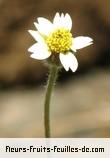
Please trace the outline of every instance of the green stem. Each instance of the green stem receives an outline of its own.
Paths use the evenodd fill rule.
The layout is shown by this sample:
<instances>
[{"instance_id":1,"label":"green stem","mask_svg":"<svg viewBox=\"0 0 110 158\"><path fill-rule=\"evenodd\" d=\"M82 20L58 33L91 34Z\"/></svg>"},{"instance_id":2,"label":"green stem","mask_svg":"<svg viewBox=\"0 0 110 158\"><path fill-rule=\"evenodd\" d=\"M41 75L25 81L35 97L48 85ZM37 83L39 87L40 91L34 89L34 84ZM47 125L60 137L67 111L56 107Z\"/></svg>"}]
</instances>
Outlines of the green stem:
<instances>
[{"instance_id":1,"label":"green stem","mask_svg":"<svg viewBox=\"0 0 110 158\"><path fill-rule=\"evenodd\" d=\"M45 138L50 138L50 103L52 92L53 89L57 78L58 68L58 67L54 65L55 66L51 66L50 69L50 73L48 79L46 91L45 101L44 106L44 120L45 134Z\"/></svg>"}]
</instances>

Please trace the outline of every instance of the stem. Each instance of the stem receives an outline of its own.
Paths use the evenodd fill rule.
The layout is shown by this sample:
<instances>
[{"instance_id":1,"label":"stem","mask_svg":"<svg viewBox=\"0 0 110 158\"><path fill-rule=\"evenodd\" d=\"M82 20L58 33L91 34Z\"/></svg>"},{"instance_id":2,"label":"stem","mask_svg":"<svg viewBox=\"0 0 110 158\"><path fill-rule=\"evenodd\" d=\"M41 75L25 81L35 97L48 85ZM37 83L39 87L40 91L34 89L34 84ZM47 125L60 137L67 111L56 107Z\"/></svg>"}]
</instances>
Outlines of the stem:
<instances>
[{"instance_id":1,"label":"stem","mask_svg":"<svg viewBox=\"0 0 110 158\"><path fill-rule=\"evenodd\" d=\"M50 101L52 93L52 91L54 87L57 77L58 69L58 67L54 65L55 66L51 66L50 69L50 73L48 79L47 85L45 98L44 107L44 120L45 134L45 138L50 138Z\"/></svg>"}]
</instances>

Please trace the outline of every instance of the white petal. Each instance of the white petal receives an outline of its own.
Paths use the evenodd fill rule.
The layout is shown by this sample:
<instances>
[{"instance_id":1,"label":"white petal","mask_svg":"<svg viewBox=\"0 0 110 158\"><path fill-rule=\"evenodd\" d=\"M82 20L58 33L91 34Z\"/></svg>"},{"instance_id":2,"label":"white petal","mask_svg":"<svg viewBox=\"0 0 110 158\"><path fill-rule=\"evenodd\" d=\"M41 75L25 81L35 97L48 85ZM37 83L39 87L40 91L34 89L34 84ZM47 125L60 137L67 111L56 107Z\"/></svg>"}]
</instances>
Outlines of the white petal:
<instances>
[{"instance_id":1,"label":"white petal","mask_svg":"<svg viewBox=\"0 0 110 158\"><path fill-rule=\"evenodd\" d=\"M54 27L55 28L59 28L64 27L64 14L62 12L61 17L59 13L56 13L56 14L53 21Z\"/></svg>"},{"instance_id":2,"label":"white petal","mask_svg":"<svg viewBox=\"0 0 110 158\"><path fill-rule=\"evenodd\" d=\"M62 20L63 22L65 15L64 17L64 13L61 13L61 17L60 17Z\"/></svg>"},{"instance_id":3,"label":"white petal","mask_svg":"<svg viewBox=\"0 0 110 158\"><path fill-rule=\"evenodd\" d=\"M71 53L70 53L68 58L69 58L70 65L70 69L74 72L77 70L78 66L78 62L75 56Z\"/></svg>"},{"instance_id":4,"label":"white petal","mask_svg":"<svg viewBox=\"0 0 110 158\"><path fill-rule=\"evenodd\" d=\"M54 19L53 20L53 24L56 24L56 26L58 22L59 23L60 18L60 14L57 12L55 15Z\"/></svg>"},{"instance_id":5,"label":"white petal","mask_svg":"<svg viewBox=\"0 0 110 158\"><path fill-rule=\"evenodd\" d=\"M46 59L52 54L50 53L49 55L49 52L45 52L47 51L44 52L34 53L30 55L30 57L35 59L40 60Z\"/></svg>"},{"instance_id":6,"label":"white petal","mask_svg":"<svg viewBox=\"0 0 110 158\"><path fill-rule=\"evenodd\" d=\"M37 42L41 42L44 41L42 36L40 35L38 31L28 30L28 31Z\"/></svg>"},{"instance_id":7,"label":"white petal","mask_svg":"<svg viewBox=\"0 0 110 158\"><path fill-rule=\"evenodd\" d=\"M62 64L66 71L70 70L69 69L69 65L65 54L60 53L59 58L60 56L60 60Z\"/></svg>"},{"instance_id":8,"label":"white petal","mask_svg":"<svg viewBox=\"0 0 110 158\"><path fill-rule=\"evenodd\" d=\"M69 14L67 13L66 12L65 19L65 27L69 29L70 31L72 27L72 20Z\"/></svg>"},{"instance_id":9,"label":"white petal","mask_svg":"<svg viewBox=\"0 0 110 158\"><path fill-rule=\"evenodd\" d=\"M37 43L35 43L35 44L31 46L28 50L28 51L34 53L30 55L32 58L39 59L40 60L48 58L51 54L52 53L47 50L49 49L46 49L45 45Z\"/></svg>"},{"instance_id":10,"label":"white petal","mask_svg":"<svg viewBox=\"0 0 110 158\"><path fill-rule=\"evenodd\" d=\"M34 23L38 31L42 34L46 35L47 36L53 29L53 24L47 19L40 17L38 19L38 23L34 22L36 23Z\"/></svg>"},{"instance_id":11,"label":"white petal","mask_svg":"<svg viewBox=\"0 0 110 158\"><path fill-rule=\"evenodd\" d=\"M53 21L54 27L56 28L60 27L58 28L62 27L65 28L69 30L71 30L72 25L72 21L70 16L71 15L67 14L64 16L63 12L60 17L60 15L61 14L57 13L56 14Z\"/></svg>"},{"instance_id":12,"label":"white petal","mask_svg":"<svg viewBox=\"0 0 110 158\"><path fill-rule=\"evenodd\" d=\"M38 43L33 44L30 48L29 46L28 51L33 53L36 52L37 48L38 50Z\"/></svg>"},{"instance_id":13,"label":"white petal","mask_svg":"<svg viewBox=\"0 0 110 158\"><path fill-rule=\"evenodd\" d=\"M90 45L93 44L93 39L89 37L81 36L74 38L73 41L73 48L78 49L80 49Z\"/></svg>"},{"instance_id":14,"label":"white petal","mask_svg":"<svg viewBox=\"0 0 110 158\"><path fill-rule=\"evenodd\" d=\"M74 73L76 71L78 66L78 62L75 56L70 52L68 54L64 54L60 53L60 60L66 71L70 70L68 69L70 68Z\"/></svg>"}]
</instances>

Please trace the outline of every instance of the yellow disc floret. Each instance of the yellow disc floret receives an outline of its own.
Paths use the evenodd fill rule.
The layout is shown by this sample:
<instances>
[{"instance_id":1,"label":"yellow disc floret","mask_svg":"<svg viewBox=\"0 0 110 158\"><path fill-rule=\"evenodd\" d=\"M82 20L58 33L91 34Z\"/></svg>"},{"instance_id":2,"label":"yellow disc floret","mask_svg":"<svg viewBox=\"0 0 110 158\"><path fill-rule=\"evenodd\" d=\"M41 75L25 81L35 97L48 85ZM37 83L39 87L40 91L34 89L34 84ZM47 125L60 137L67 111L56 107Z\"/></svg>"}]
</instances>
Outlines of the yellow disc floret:
<instances>
[{"instance_id":1,"label":"yellow disc floret","mask_svg":"<svg viewBox=\"0 0 110 158\"><path fill-rule=\"evenodd\" d=\"M72 44L72 35L69 30L63 28L59 28L61 29L58 29L51 33L50 34L46 39L46 42L49 48L49 50L52 52L59 53L63 52L61 53L65 53L70 50L70 48Z\"/></svg>"}]
</instances>

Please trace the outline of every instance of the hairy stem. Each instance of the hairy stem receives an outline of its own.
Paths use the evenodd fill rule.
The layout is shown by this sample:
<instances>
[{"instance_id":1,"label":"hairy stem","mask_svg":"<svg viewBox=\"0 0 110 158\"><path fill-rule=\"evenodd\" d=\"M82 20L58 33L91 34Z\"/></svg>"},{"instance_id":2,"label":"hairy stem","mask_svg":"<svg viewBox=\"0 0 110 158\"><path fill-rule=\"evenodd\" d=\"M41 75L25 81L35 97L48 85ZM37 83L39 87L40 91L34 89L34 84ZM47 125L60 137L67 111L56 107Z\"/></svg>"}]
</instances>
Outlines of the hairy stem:
<instances>
[{"instance_id":1,"label":"hairy stem","mask_svg":"<svg viewBox=\"0 0 110 158\"><path fill-rule=\"evenodd\" d=\"M54 65L55 66L51 66L50 69L50 73L48 77L47 87L46 88L46 92L44 106L44 120L45 134L45 138L50 138L51 137L50 132L50 103L52 92L53 89L57 78L58 71L58 67Z\"/></svg>"}]
</instances>

